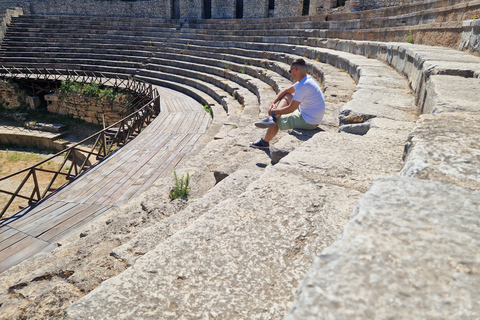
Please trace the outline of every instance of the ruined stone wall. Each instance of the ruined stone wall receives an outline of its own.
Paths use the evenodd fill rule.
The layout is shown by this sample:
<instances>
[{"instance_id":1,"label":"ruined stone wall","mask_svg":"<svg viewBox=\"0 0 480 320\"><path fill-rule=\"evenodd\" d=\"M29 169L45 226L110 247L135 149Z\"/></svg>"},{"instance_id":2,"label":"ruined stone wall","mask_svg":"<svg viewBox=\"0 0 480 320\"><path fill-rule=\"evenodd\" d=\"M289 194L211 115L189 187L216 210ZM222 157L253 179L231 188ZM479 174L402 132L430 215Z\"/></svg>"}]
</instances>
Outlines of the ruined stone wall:
<instances>
[{"instance_id":1,"label":"ruined stone wall","mask_svg":"<svg viewBox=\"0 0 480 320\"><path fill-rule=\"evenodd\" d=\"M104 100L94 97L86 97L75 94L53 94L51 95L46 95L45 98L48 104L47 108L49 112L67 115L71 115L76 118L82 119L88 122L96 124L103 124L102 114L108 114L107 121L108 126L121 119L121 114L127 107L128 101L124 95L117 95L116 100L104 99Z\"/></svg>"},{"instance_id":2,"label":"ruined stone wall","mask_svg":"<svg viewBox=\"0 0 480 320\"><path fill-rule=\"evenodd\" d=\"M18 84L2 81L0 81L0 106L1 106L7 109L14 109L19 107L26 102L25 101L26 95L24 91L19 88Z\"/></svg>"}]
</instances>

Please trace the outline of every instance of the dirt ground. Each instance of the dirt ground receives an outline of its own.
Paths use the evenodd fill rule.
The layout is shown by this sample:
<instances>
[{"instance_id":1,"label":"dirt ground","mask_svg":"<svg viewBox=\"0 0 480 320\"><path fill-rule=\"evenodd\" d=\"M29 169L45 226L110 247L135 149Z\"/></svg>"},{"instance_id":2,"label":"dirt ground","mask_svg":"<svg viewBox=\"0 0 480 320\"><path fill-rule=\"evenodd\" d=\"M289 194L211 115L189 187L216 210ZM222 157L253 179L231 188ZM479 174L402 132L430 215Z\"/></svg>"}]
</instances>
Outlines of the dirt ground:
<instances>
[{"instance_id":1,"label":"dirt ground","mask_svg":"<svg viewBox=\"0 0 480 320\"><path fill-rule=\"evenodd\" d=\"M2 178L23 170L48 159L58 152L54 150L35 150L24 146L0 145L0 189L9 192L14 193L23 180L28 175L29 171L24 172L2 181ZM39 118L45 117L44 122L68 125L68 134L61 139L73 144L79 142L102 129L102 127L74 119L70 118L50 116L52 120L42 115ZM53 173L41 171L42 170L58 171L64 159L62 156L49 160L37 167L40 170L35 170L37 180L40 187L40 193L44 192L54 175ZM4 218L10 216L24 207L28 206L28 201L17 197L1 217ZM34 178L31 174L20 194L29 198L34 186ZM8 117L3 117L0 120L0 126L23 126L23 122L18 122ZM0 212L2 212L4 207L10 199L10 195L0 191ZM64 176L59 176L52 185L51 190L57 188L67 182ZM68 160L61 172L67 172L72 164ZM87 141L85 148L90 145L95 141ZM32 121L32 119L27 119L27 121Z\"/></svg>"}]
</instances>

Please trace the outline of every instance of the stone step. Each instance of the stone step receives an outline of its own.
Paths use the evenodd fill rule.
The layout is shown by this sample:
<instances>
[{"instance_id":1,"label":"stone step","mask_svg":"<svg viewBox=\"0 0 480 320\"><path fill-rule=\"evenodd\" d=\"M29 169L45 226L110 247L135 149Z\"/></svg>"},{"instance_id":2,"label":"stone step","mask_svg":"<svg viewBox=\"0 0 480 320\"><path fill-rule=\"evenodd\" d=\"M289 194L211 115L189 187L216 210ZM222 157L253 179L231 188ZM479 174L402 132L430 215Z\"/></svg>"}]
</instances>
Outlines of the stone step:
<instances>
[{"instance_id":1,"label":"stone step","mask_svg":"<svg viewBox=\"0 0 480 320\"><path fill-rule=\"evenodd\" d=\"M133 265L137 259L153 249L159 244L164 242L175 233L184 229L205 213L220 203L224 202L243 193L250 184L261 176L262 171L259 167L257 170L249 170L245 169L239 170L229 176L218 183L201 198L197 199L190 203L186 209L164 220L160 223L144 230L138 234L131 240L123 245L118 247L113 250L111 255L118 259L122 260L129 265Z\"/></svg>"},{"instance_id":2,"label":"stone step","mask_svg":"<svg viewBox=\"0 0 480 320\"><path fill-rule=\"evenodd\" d=\"M162 224L148 233L161 236L164 241L135 261L134 265L118 276L106 281L82 299L70 306L67 312L72 319L90 317L104 319L111 317L110 311L121 312L128 317L131 313L142 318L147 307L151 316L159 318L168 316L194 318L209 314L222 318L280 318L286 311L289 303L293 298L293 292L316 255L330 244L341 231L356 203L375 177L397 172L402 164L397 154L403 149L403 142L407 133L408 129L393 135L383 133L383 139L332 133L318 133L273 167L268 167L261 177L249 185L243 193L211 208L187 227L172 234ZM345 179L342 162L349 163L349 175L355 179ZM111 309L102 307L110 295L115 294L115 302L109 301ZM320 156L311 159L312 149ZM378 159L372 160L372 155L378 155ZM130 256L136 253L130 249Z\"/></svg>"},{"instance_id":3,"label":"stone step","mask_svg":"<svg viewBox=\"0 0 480 320\"><path fill-rule=\"evenodd\" d=\"M477 138L480 127L480 112L461 112L457 111L422 115L415 128L409 135L404 156L405 163L400 174L420 179L438 181L442 183L456 185L466 189L480 190L480 144ZM446 156L454 153L454 157Z\"/></svg>"},{"instance_id":4,"label":"stone step","mask_svg":"<svg viewBox=\"0 0 480 320\"><path fill-rule=\"evenodd\" d=\"M443 183L403 177L387 177L375 181L368 192L361 199L350 222L346 225L342 235L316 259L298 289L296 298L284 320L306 319L326 319L333 315L339 318L385 318L394 315L399 318L420 319L441 317L447 319L458 318L459 313L464 318L475 318L480 310L480 305L474 297L479 295L479 275L472 271L479 267L478 257L470 255L480 244L478 219L480 192Z\"/></svg>"},{"instance_id":5,"label":"stone step","mask_svg":"<svg viewBox=\"0 0 480 320\"><path fill-rule=\"evenodd\" d=\"M416 100L415 103L420 113L438 112L469 111L479 112L479 108L474 96L468 93L480 90L480 83L477 78L480 73L480 58L467 53L447 48L399 43L388 43L368 41L323 40L315 42L320 46L346 52L369 56L385 62L407 78ZM460 99L451 97L458 97L461 91Z\"/></svg>"}]
</instances>

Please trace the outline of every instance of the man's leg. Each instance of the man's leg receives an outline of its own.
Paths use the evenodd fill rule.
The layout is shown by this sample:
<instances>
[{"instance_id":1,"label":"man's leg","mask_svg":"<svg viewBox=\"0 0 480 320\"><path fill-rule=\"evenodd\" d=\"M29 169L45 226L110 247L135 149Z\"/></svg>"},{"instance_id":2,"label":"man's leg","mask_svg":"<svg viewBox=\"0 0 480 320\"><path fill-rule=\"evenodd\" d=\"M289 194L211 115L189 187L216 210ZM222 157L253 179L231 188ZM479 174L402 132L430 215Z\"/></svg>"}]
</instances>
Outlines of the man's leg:
<instances>
[{"instance_id":1,"label":"man's leg","mask_svg":"<svg viewBox=\"0 0 480 320\"><path fill-rule=\"evenodd\" d=\"M285 108L289 106L293 99L293 95L289 94L285 94L282 98L278 103L276 107L276 108L280 109ZM279 130L278 125L276 125L273 127L268 128L266 133L265 136L264 141L269 142L275 137Z\"/></svg>"},{"instance_id":2,"label":"man's leg","mask_svg":"<svg viewBox=\"0 0 480 320\"><path fill-rule=\"evenodd\" d=\"M273 127L268 128L266 133L265 136L264 141L269 142L275 137L279 130L278 125L276 125Z\"/></svg>"}]
</instances>

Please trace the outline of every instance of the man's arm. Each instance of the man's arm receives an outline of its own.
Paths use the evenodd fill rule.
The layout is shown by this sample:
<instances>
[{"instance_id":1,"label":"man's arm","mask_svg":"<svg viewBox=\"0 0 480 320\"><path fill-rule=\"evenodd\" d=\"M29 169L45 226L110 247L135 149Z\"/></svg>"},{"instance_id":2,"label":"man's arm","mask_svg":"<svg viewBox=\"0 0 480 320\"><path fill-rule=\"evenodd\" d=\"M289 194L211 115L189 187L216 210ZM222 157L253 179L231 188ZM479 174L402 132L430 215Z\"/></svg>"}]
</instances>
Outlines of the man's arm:
<instances>
[{"instance_id":1,"label":"man's arm","mask_svg":"<svg viewBox=\"0 0 480 320\"><path fill-rule=\"evenodd\" d=\"M272 110L273 110L278 102L282 99L284 95L289 93L292 94L295 92L295 89L292 84L292 86L288 87L280 92L272 102L267 113L270 114Z\"/></svg>"},{"instance_id":2,"label":"man's arm","mask_svg":"<svg viewBox=\"0 0 480 320\"><path fill-rule=\"evenodd\" d=\"M287 114L289 114L293 112L299 107L300 103L299 101L292 100L292 102L287 106L283 108L278 108L274 110L274 114L276 117L280 115Z\"/></svg>"}]
</instances>

